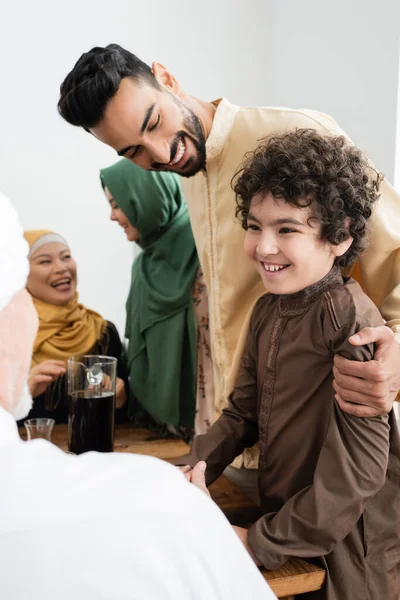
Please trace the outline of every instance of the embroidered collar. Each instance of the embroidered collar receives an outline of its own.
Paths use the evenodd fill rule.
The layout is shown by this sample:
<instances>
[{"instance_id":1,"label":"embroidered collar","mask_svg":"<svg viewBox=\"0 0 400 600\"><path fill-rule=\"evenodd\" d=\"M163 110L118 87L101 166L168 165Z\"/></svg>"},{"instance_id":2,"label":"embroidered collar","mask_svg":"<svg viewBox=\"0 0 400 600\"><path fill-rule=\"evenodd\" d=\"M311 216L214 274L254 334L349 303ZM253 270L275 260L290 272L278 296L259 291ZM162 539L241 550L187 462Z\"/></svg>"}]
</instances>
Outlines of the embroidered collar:
<instances>
[{"instance_id":1,"label":"embroidered collar","mask_svg":"<svg viewBox=\"0 0 400 600\"><path fill-rule=\"evenodd\" d=\"M343 285L343 278L340 269L337 265L334 265L330 271L319 281L293 294L279 296L279 311L282 316L296 316L305 312L306 312L310 305L327 290Z\"/></svg>"},{"instance_id":2,"label":"embroidered collar","mask_svg":"<svg viewBox=\"0 0 400 600\"><path fill-rule=\"evenodd\" d=\"M222 98L212 102L216 107L212 127L206 143L206 161L208 163L218 158L229 138L237 112L240 110L240 107L232 104L226 99Z\"/></svg>"}]
</instances>

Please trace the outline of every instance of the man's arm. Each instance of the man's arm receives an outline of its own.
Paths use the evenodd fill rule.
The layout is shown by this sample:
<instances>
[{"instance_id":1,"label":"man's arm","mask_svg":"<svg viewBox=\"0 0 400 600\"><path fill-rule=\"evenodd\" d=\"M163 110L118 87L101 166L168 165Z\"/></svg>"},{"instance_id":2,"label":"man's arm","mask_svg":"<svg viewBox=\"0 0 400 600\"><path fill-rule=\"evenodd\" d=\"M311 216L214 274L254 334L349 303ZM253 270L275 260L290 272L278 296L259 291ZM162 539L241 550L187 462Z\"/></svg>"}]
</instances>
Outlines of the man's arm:
<instances>
[{"instance_id":1,"label":"man's arm","mask_svg":"<svg viewBox=\"0 0 400 600\"><path fill-rule=\"evenodd\" d=\"M342 410L355 416L362 417L368 417L387 413L391 410L400 386L400 346L391 330L385 326L370 328L365 328L348 339L354 346L376 343L376 348L373 358L367 362L352 361L338 355L335 356L333 372L335 377L334 382L335 396Z\"/></svg>"},{"instance_id":2,"label":"man's arm","mask_svg":"<svg viewBox=\"0 0 400 600\"><path fill-rule=\"evenodd\" d=\"M352 339L351 343L358 345L374 342L377 347L371 364L353 364L339 357L335 358L335 388L339 404L343 410L353 415L366 417L390 412L400 386L400 348L396 336L400 328L400 245L398 232L400 228L400 197L387 180L383 180L380 187L380 197L372 217L372 237L370 247L360 256L357 276L364 290L379 309L386 323L386 327L368 328L360 332L360 340Z\"/></svg>"},{"instance_id":3,"label":"man's arm","mask_svg":"<svg viewBox=\"0 0 400 600\"><path fill-rule=\"evenodd\" d=\"M380 197L372 216L372 234L369 247L359 258L357 279L365 292L378 308L389 329L400 339L400 238L398 234L400 230L400 196L387 180L383 179L380 188ZM367 417L390 412L400 387L400 348L394 337L383 327L375 327L374 331L362 330L362 340L353 342L360 345L371 343L377 344L371 367L366 364L356 364L339 356L335 358L335 388L339 405L344 411L359 417ZM336 135L345 134L331 117L314 111L302 111L303 117L308 116L308 123L300 126L313 127L320 131Z\"/></svg>"}]
</instances>

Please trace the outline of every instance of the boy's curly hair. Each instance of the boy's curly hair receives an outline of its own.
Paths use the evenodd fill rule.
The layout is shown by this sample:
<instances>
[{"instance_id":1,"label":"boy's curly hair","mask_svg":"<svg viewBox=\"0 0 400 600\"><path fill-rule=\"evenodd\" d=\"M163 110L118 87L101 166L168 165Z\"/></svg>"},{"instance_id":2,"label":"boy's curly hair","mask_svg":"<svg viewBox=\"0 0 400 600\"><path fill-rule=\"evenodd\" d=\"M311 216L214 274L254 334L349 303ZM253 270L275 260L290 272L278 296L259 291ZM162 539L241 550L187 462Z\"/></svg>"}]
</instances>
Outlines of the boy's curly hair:
<instances>
[{"instance_id":1,"label":"boy's curly hair","mask_svg":"<svg viewBox=\"0 0 400 600\"><path fill-rule=\"evenodd\" d=\"M247 229L247 218L251 202L257 196L261 199L269 192L276 198L282 198L291 205L302 208L312 206L313 213L310 218L316 218L321 224L321 238L333 245L339 244L350 235L353 239L353 243L344 255L338 258L337 263L342 266L352 264L367 246L366 233L374 204L379 197L379 186L383 177L375 171L361 151L354 146L343 136L333 136L323 135L312 129L298 129L288 133L274 136L262 142L254 152L246 154L244 164L233 179L233 189L236 195L236 215L241 221L243 229Z\"/></svg>"}]
</instances>

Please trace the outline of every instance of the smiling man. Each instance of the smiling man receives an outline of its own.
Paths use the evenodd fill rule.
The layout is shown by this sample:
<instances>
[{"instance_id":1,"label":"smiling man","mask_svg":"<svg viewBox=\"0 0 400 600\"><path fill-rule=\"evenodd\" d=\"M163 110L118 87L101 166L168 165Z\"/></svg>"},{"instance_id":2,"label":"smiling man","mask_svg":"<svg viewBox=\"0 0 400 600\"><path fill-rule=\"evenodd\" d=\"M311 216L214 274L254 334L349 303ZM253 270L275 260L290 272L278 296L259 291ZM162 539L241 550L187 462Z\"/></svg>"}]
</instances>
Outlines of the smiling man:
<instances>
[{"instance_id":1,"label":"smiling man","mask_svg":"<svg viewBox=\"0 0 400 600\"><path fill-rule=\"evenodd\" d=\"M172 94L165 96L161 87L155 93L157 102L152 102L153 98L149 97L146 88L135 86L131 79L125 79L121 83L118 93L118 101L111 108L101 126L93 126L90 131L102 141L116 148L119 156L123 156L146 169L175 171L181 175L188 177L195 175L200 169L204 169L206 163L205 140L200 121L196 115L189 107L182 103ZM145 111L142 122L138 122L135 129L132 129L134 108L136 103L148 107ZM121 132L116 135L113 126L116 121L120 122L122 127ZM135 104L131 105L132 93L136 96ZM130 136L126 136L127 128L131 124ZM162 118L166 113L170 118ZM122 110L123 119L119 119ZM127 145L119 149L126 141Z\"/></svg>"},{"instance_id":2,"label":"smiling man","mask_svg":"<svg viewBox=\"0 0 400 600\"><path fill-rule=\"evenodd\" d=\"M235 198L230 184L241 163L246 152L253 150L260 138L298 128L314 128L323 133L343 134L331 117L314 111L270 108L241 108L231 104L225 99L209 102L190 96L184 92L171 72L159 63L153 63L151 68L128 51L113 43L104 48L95 48L82 55L61 86L58 108L63 118L71 124L82 127L123 156L145 169L157 169L173 171L188 179L184 183L195 238L209 293L217 413L222 409L233 387L251 312L255 302L265 291L256 272L249 264L243 250L243 232L234 219ZM335 387L339 404L344 411L360 416L371 416L389 411L400 387L400 349L393 334L400 330L400 263L399 259L400 199L388 182L384 180L381 186L381 197L373 217L374 230L371 246L361 257L352 274L360 281L364 289L380 310L388 325L362 331L351 341L356 345L376 342L375 359L363 364L335 356Z\"/></svg>"},{"instance_id":3,"label":"smiling man","mask_svg":"<svg viewBox=\"0 0 400 600\"><path fill-rule=\"evenodd\" d=\"M87 452L79 456L70 456L43 439L22 442L14 419L25 417L33 404L26 383L39 317L25 286L29 270L28 249L19 220L9 200L0 192L0 518L0 597L9 600L68 600L72 598L89 600L174 599L211 600L276 599L219 508L203 493L191 486L177 469L159 459L131 454ZM204 462L189 479L199 488L205 491Z\"/></svg>"}]
</instances>

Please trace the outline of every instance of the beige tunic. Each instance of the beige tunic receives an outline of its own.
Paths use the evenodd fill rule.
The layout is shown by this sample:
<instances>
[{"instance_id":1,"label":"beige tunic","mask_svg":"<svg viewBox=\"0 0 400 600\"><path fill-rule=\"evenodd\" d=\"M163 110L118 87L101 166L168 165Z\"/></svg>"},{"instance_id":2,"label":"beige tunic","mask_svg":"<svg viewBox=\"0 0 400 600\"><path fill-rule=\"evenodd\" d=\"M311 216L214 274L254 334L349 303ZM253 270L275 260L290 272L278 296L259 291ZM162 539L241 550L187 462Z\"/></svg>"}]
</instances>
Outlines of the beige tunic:
<instances>
[{"instance_id":1,"label":"beige tunic","mask_svg":"<svg viewBox=\"0 0 400 600\"><path fill-rule=\"evenodd\" d=\"M323 280L296 294L287 296L265 295L257 302L251 321L238 379L228 406L206 435L195 437L190 454L178 462L193 465L199 460L207 461L207 484L211 483L243 448L260 440L259 489L263 516L249 528L248 541L258 559L269 569L277 569L291 556L314 560L327 570L327 583L321 591L304 596L317 600L397 600L400 589L400 442L394 414L370 418L357 418L342 412L334 398L332 366L335 353L357 360L370 360L373 354L373 346L355 347L348 343L348 337L363 327L380 325L383 321L376 308L352 278L345 285L339 272L335 267Z\"/></svg>"},{"instance_id":2,"label":"beige tunic","mask_svg":"<svg viewBox=\"0 0 400 600\"><path fill-rule=\"evenodd\" d=\"M223 99L219 102L214 118L212 129L207 141L207 170L182 181L188 205L195 240L209 295L210 314L211 350L213 358L216 418L226 404L227 399L234 386L251 311L257 299L266 292L259 276L243 251L244 232L234 216L235 200L230 181L241 163L246 152L254 149L260 139L273 133L279 133L296 128L315 128L323 133L344 134L331 118L321 113L307 110L292 110L284 108L240 108ZM384 318L394 330L400 329L400 199L388 182L384 181L381 187L381 197L376 208L373 219L374 229L370 247L362 256L356 270L364 290L380 310Z\"/></svg>"}]
</instances>

